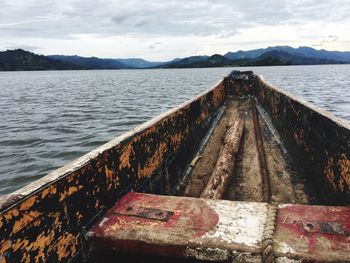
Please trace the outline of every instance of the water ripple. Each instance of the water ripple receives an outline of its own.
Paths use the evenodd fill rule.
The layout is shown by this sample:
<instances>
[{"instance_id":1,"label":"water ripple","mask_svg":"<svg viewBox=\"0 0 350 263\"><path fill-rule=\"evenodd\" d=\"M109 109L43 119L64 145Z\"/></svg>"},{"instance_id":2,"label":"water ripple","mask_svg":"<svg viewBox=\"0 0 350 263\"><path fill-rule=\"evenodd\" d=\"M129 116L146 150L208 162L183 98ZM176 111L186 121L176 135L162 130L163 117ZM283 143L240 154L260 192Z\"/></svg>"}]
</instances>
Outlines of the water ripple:
<instances>
[{"instance_id":1,"label":"water ripple","mask_svg":"<svg viewBox=\"0 0 350 263\"><path fill-rule=\"evenodd\" d=\"M82 155L122 133L179 104L210 87L234 68L214 68L210 69L139 70L107 71L58 71L36 72L0 72L0 148L0 195L17 189ZM266 67L251 68L257 73L263 75L266 80L345 119L350 120L350 99L349 95L350 81L350 65L331 66Z\"/></svg>"}]
</instances>

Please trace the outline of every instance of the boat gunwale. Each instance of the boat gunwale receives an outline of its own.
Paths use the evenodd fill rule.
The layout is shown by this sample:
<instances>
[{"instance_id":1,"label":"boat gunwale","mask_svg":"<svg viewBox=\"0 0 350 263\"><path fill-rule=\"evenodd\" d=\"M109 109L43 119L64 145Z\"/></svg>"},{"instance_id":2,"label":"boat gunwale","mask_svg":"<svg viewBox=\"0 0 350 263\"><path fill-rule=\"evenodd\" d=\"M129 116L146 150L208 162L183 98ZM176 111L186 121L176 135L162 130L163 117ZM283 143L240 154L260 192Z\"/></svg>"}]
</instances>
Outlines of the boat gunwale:
<instances>
[{"instance_id":1,"label":"boat gunwale","mask_svg":"<svg viewBox=\"0 0 350 263\"><path fill-rule=\"evenodd\" d=\"M339 117L330 112L323 108L315 105L305 100L300 97L289 92L265 80L263 76L255 74L257 77L259 81L260 81L268 87L275 90L279 93L285 96L290 99L295 101L315 112L330 120L338 126L342 128L344 128L350 131L350 122L345 119Z\"/></svg>"}]
</instances>

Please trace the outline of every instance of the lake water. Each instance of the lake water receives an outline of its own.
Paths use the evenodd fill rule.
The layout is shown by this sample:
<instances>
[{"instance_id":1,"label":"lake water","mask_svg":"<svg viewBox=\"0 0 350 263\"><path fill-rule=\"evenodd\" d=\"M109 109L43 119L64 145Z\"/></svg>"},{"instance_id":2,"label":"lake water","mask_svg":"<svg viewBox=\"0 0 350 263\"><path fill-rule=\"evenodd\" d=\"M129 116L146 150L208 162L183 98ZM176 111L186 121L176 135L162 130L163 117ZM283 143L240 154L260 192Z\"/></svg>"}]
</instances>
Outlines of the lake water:
<instances>
[{"instance_id":1,"label":"lake water","mask_svg":"<svg viewBox=\"0 0 350 263\"><path fill-rule=\"evenodd\" d=\"M19 188L82 155L126 131L187 100L215 84L235 68L214 68L208 69L119 70L103 71L51 71L29 72L0 72L0 194L9 193ZM240 68L240 70L252 70L270 83L333 113L333 114L350 122L350 65L324 65L320 66L300 66Z\"/></svg>"}]
</instances>

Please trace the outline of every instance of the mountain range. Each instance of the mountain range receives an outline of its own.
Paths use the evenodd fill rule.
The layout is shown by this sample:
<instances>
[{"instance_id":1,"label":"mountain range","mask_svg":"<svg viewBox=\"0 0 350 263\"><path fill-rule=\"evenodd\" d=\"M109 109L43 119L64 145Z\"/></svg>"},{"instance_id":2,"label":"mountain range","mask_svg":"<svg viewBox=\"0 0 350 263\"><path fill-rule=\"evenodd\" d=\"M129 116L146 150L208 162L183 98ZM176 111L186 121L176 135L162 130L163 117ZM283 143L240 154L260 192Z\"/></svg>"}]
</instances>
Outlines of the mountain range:
<instances>
[{"instance_id":1,"label":"mountain range","mask_svg":"<svg viewBox=\"0 0 350 263\"><path fill-rule=\"evenodd\" d=\"M45 56L32 53L21 49L11 50L0 52L0 70L4 71L27 70L65 70L88 69L135 69L158 68L185 68L208 67L243 66L259 66L282 65L303 65L326 64L345 64L350 63L350 52L319 50L309 47L301 47L295 48L288 46L276 46L272 47L243 51L229 52L223 55L217 54L210 56L193 56L182 58L177 58L173 60L164 62L155 61L148 61L141 58L116 59L91 57L56 55Z\"/></svg>"}]
</instances>

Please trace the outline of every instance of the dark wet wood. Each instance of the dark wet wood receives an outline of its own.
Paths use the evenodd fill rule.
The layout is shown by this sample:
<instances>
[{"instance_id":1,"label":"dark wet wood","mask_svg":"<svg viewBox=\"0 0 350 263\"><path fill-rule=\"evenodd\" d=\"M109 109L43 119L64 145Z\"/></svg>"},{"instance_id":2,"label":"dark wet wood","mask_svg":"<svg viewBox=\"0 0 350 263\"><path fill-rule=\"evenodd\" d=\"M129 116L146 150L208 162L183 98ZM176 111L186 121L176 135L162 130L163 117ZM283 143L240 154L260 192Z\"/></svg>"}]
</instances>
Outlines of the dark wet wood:
<instances>
[{"instance_id":1,"label":"dark wet wood","mask_svg":"<svg viewBox=\"0 0 350 263\"><path fill-rule=\"evenodd\" d=\"M254 128L254 132L256 144L259 160L260 171L262 180L262 185L263 201L266 202L270 202L271 200L271 187L269 175L268 165L267 165L265 152L262 135L261 134L261 130L257 112L255 105L252 108L253 118Z\"/></svg>"}]
</instances>

